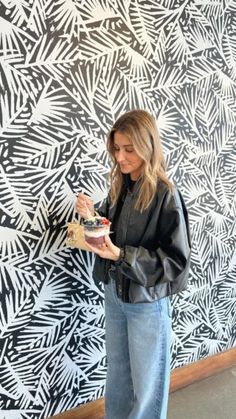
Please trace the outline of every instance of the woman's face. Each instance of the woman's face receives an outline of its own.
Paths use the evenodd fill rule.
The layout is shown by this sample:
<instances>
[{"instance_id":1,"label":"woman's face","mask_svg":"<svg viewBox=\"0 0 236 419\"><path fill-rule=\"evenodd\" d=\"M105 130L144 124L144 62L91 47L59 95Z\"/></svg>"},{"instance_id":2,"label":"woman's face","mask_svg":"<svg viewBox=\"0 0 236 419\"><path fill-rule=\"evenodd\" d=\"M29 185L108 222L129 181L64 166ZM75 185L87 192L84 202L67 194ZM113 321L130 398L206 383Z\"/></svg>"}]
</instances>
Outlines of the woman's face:
<instances>
[{"instance_id":1,"label":"woman's face","mask_svg":"<svg viewBox=\"0 0 236 419\"><path fill-rule=\"evenodd\" d=\"M135 181L140 177L142 170L143 163L144 161L135 151L131 141L127 136L117 130L114 134L114 155L122 173L125 174L130 174L130 178Z\"/></svg>"}]
</instances>

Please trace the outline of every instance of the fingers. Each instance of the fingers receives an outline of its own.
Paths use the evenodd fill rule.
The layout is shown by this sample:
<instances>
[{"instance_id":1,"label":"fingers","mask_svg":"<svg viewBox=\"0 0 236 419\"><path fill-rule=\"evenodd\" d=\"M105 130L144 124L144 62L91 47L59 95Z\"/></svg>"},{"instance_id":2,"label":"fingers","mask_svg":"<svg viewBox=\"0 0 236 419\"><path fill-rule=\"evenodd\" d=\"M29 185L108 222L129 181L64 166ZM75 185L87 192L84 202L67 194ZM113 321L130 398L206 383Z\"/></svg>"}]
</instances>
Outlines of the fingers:
<instances>
[{"instance_id":1,"label":"fingers","mask_svg":"<svg viewBox=\"0 0 236 419\"><path fill-rule=\"evenodd\" d=\"M89 250L90 250L99 256L103 258L112 260L116 261L119 259L120 255L120 248L119 248L113 244L109 238L109 236L105 236L105 243L101 244L97 246L93 246L89 244L88 245Z\"/></svg>"},{"instance_id":2,"label":"fingers","mask_svg":"<svg viewBox=\"0 0 236 419\"><path fill-rule=\"evenodd\" d=\"M86 243L86 244L89 250L95 253L98 253L99 249L98 247L92 245L87 242Z\"/></svg>"},{"instance_id":3,"label":"fingers","mask_svg":"<svg viewBox=\"0 0 236 419\"><path fill-rule=\"evenodd\" d=\"M81 217L86 218L90 218L94 212L94 209L93 200L85 195L81 193L80 192L77 196L75 206L76 210L80 215Z\"/></svg>"},{"instance_id":4,"label":"fingers","mask_svg":"<svg viewBox=\"0 0 236 419\"><path fill-rule=\"evenodd\" d=\"M110 235L105 235L104 237L105 245L106 243L107 247L111 248L109 247L113 246L113 244L109 236Z\"/></svg>"},{"instance_id":5,"label":"fingers","mask_svg":"<svg viewBox=\"0 0 236 419\"><path fill-rule=\"evenodd\" d=\"M89 197L83 194L84 193L80 193L77 195L77 199L83 203L83 204L88 206L90 208L93 204L93 200Z\"/></svg>"},{"instance_id":6,"label":"fingers","mask_svg":"<svg viewBox=\"0 0 236 419\"><path fill-rule=\"evenodd\" d=\"M82 218L88 218L88 209L81 201L77 200L76 203L75 208L76 210Z\"/></svg>"},{"instance_id":7,"label":"fingers","mask_svg":"<svg viewBox=\"0 0 236 419\"><path fill-rule=\"evenodd\" d=\"M101 257L106 258L107 248L108 247L104 244L106 243L95 246L91 245L87 243L87 245L89 249L89 250L98 255Z\"/></svg>"},{"instance_id":8,"label":"fingers","mask_svg":"<svg viewBox=\"0 0 236 419\"><path fill-rule=\"evenodd\" d=\"M103 238L105 239L105 243L106 247L109 252L109 257L110 259L115 261L119 259L120 255L120 248L113 244L109 236L107 235Z\"/></svg>"}]
</instances>

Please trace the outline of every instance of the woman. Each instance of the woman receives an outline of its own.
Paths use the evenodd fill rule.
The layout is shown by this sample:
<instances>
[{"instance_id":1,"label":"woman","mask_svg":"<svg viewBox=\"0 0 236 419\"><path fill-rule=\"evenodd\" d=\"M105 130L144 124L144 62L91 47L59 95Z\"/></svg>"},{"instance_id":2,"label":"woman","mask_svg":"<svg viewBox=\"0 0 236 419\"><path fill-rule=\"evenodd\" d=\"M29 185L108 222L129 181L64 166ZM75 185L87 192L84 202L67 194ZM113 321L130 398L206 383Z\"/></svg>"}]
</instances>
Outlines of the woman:
<instances>
[{"instance_id":1,"label":"woman","mask_svg":"<svg viewBox=\"0 0 236 419\"><path fill-rule=\"evenodd\" d=\"M113 233L105 238L105 244L98 247L90 246L91 251L97 254L94 269L94 280L105 282L106 346L108 363L105 400L106 419L164 419L167 415L170 369L171 310L169 296L185 289L188 275L190 255L190 243L187 214L182 197L171 183L166 174L163 154L155 120L148 112L141 110L133 110L122 115L115 123L108 136L107 147L113 163L110 178L110 192L104 205L100 208L99 213L112 221L111 229ZM77 200L77 209L82 218L88 218L94 214L93 202L81 193Z\"/></svg>"}]
</instances>

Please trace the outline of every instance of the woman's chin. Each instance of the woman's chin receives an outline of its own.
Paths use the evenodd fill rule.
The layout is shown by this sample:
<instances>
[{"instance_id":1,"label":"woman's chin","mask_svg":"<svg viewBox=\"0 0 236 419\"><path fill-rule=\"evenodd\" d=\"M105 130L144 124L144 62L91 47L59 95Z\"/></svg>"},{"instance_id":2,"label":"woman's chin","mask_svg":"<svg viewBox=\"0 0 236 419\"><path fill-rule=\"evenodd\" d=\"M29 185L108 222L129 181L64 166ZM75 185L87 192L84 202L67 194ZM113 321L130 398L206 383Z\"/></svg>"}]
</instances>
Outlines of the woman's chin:
<instances>
[{"instance_id":1,"label":"woman's chin","mask_svg":"<svg viewBox=\"0 0 236 419\"><path fill-rule=\"evenodd\" d=\"M121 167L123 168L121 168L120 166L121 173L125 174L129 174L131 170L128 168Z\"/></svg>"}]
</instances>

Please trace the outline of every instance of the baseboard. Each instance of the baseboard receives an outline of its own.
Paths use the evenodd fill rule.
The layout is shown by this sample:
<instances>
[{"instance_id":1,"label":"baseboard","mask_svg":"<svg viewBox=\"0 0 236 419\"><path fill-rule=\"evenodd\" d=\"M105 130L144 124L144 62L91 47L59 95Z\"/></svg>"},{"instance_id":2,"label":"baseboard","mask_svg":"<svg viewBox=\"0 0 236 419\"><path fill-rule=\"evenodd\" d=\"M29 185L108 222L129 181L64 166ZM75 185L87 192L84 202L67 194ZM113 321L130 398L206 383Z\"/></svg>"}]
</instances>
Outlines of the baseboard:
<instances>
[{"instance_id":1,"label":"baseboard","mask_svg":"<svg viewBox=\"0 0 236 419\"><path fill-rule=\"evenodd\" d=\"M105 414L104 407L104 398L103 400L102 398L95 401L87 403L84 405L79 406L81 407L75 408L70 410L52 417L48 418L49 419L104 419Z\"/></svg>"},{"instance_id":2,"label":"baseboard","mask_svg":"<svg viewBox=\"0 0 236 419\"><path fill-rule=\"evenodd\" d=\"M217 354L179 368L174 369L171 374L170 392L174 392L189 385L208 377L216 374L236 364L236 347L231 349ZM95 401L63 413L53 416L53 419L104 419L104 399L99 399Z\"/></svg>"},{"instance_id":3,"label":"baseboard","mask_svg":"<svg viewBox=\"0 0 236 419\"><path fill-rule=\"evenodd\" d=\"M236 347L231 349L217 354L179 368L174 369L171 374L170 393L178 390L203 379L216 374L236 364Z\"/></svg>"}]
</instances>

